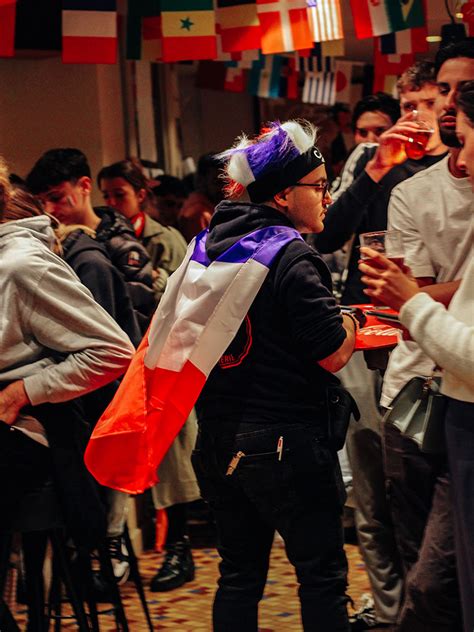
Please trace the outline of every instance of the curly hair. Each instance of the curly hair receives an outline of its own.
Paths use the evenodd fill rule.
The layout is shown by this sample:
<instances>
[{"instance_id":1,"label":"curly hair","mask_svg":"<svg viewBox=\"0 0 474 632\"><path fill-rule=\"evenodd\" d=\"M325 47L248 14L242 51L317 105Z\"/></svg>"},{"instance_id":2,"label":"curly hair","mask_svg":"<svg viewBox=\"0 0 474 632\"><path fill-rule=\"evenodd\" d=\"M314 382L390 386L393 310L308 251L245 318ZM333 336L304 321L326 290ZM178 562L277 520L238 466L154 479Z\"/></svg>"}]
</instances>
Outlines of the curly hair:
<instances>
[{"instance_id":1,"label":"curly hair","mask_svg":"<svg viewBox=\"0 0 474 632\"><path fill-rule=\"evenodd\" d=\"M396 85L399 93L403 93L405 91L419 91L427 84L436 85L436 79L435 66L433 62L425 60L417 62L404 71L399 78Z\"/></svg>"}]
</instances>

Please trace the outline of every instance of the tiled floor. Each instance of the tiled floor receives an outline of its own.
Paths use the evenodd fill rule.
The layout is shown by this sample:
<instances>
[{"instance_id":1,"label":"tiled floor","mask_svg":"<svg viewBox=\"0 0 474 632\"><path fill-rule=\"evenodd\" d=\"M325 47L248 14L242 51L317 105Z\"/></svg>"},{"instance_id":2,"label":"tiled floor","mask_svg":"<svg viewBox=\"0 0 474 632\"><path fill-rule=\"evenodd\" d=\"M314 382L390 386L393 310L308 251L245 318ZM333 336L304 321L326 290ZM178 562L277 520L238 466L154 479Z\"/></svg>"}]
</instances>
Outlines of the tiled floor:
<instances>
[{"instance_id":1,"label":"tiled floor","mask_svg":"<svg viewBox=\"0 0 474 632\"><path fill-rule=\"evenodd\" d=\"M218 554L214 548L193 550L196 567L196 580L170 593L151 593L147 591L147 597L154 625L156 630L172 630L176 632L211 631L211 608L217 575ZM295 576L292 568L287 561L281 543L277 541L273 548L270 571L265 594L260 610L260 632L293 632L301 631ZM349 593L357 605L361 594L370 590L364 565L355 545L346 545L346 550L349 561ZM141 607L133 586L129 582L121 590L127 616L131 632L146 632L147 628ZM147 587L162 557L153 552L146 552L140 559L141 574ZM100 616L100 629L104 631L117 630L113 617L109 614ZM20 610L14 614L24 630L24 613ZM76 629L74 623L64 621L61 629Z\"/></svg>"}]
</instances>

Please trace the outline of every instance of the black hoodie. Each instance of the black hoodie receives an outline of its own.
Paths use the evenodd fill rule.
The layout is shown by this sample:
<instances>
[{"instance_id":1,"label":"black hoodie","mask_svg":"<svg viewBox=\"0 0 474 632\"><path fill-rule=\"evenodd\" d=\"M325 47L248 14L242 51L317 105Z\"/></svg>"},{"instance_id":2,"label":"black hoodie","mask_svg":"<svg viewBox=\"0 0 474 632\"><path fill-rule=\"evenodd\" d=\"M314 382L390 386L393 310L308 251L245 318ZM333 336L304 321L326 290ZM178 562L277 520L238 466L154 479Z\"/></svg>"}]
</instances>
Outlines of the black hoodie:
<instances>
[{"instance_id":1,"label":"black hoodie","mask_svg":"<svg viewBox=\"0 0 474 632\"><path fill-rule=\"evenodd\" d=\"M317 362L335 352L342 344L346 336L339 310L332 295L330 273L319 254L303 241L295 239L280 251L235 338L211 373L202 392L197 407L200 420L217 417L257 423L304 421L314 422L328 383L338 383L338 379L320 367ZM214 260L242 237L260 228L276 225L293 226L283 214L268 206L224 201L218 205L211 221L206 248L209 259Z\"/></svg>"}]
</instances>

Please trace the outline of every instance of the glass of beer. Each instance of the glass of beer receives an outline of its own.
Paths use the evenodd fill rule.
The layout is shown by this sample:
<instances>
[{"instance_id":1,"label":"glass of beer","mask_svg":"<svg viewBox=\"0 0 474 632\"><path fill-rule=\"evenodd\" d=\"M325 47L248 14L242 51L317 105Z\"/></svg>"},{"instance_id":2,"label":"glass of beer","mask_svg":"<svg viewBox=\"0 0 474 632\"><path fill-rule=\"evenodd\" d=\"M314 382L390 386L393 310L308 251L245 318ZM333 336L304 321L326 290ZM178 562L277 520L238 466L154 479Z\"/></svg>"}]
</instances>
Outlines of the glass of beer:
<instances>
[{"instance_id":1,"label":"glass of beer","mask_svg":"<svg viewBox=\"0 0 474 632\"><path fill-rule=\"evenodd\" d=\"M385 231L379 231L364 233L360 235L360 242L361 246L367 246L385 255L390 260L403 270L404 262L404 252L402 235L400 231L396 230L387 230ZM362 259L367 259L367 263L372 263L370 259L365 256L361 253Z\"/></svg>"},{"instance_id":2,"label":"glass of beer","mask_svg":"<svg viewBox=\"0 0 474 632\"><path fill-rule=\"evenodd\" d=\"M415 121L420 131L410 135L409 141L404 144L407 157L411 159L418 160L422 158L426 153L426 148L430 139L430 138L434 131L433 127L427 122L415 117Z\"/></svg>"}]
</instances>

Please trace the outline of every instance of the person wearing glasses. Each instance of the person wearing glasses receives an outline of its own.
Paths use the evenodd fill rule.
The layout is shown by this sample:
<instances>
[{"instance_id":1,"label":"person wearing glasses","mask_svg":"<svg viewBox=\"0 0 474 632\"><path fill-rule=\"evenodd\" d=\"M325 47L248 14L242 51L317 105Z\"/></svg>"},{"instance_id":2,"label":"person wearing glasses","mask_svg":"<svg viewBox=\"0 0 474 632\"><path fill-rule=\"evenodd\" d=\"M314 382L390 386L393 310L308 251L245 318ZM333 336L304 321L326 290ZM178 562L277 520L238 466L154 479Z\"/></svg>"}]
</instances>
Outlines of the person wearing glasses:
<instances>
[{"instance_id":1,"label":"person wearing glasses","mask_svg":"<svg viewBox=\"0 0 474 632\"><path fill-rule=\"evenodd\" d=\"M346 364L354 348L357 323L351 316L342 315L332 295L330 273L319 254L301 238L301 234L323 232L327 206L331 202L324 159L316 145L316 130L308 121L271 123L256 138L240 137L234 147L220 155L227 179L226 199L217 206L210 223L205 252L210 261L224 267L243 260L247 243L262 239L255 257L259 262L274 260L233 340L211 372L196 405L200 428L193 462L203 497L209 502L217 524L219 553L222 559L213 615L215 632L258 631L258 605L264 591L274 533L278 531L285 542L287 554L298 575L303 629L348 632L346 585L347 565L343 548L342 513L344 489L336 452L328 435L327 388L340 382L331 374ZM248 274L249 284L256 270L246 263L238 274ZM289 235L289 240L278 249L280 234Z\"/></svg>"}]
</instances>

